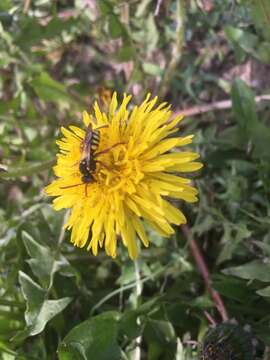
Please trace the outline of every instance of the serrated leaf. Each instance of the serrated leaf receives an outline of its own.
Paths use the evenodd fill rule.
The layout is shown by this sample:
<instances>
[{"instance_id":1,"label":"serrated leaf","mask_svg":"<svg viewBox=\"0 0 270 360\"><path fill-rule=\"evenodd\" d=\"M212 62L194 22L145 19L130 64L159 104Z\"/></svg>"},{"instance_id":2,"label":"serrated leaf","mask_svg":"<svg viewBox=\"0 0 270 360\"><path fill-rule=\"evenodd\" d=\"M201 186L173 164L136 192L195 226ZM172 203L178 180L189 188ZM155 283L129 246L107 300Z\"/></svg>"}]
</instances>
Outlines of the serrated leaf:
<instances>
[{"instance_id":1,"label":"serrated leaf","mask_svg":"<svg viewBox=\"0 0 270 360\"><path fill-rule=\"evenodd\" d=\"M205 233L215 226L216 226L216 222L213 216L211 215L205 215L202 219L202 221L194 225L193 229L194 233L198 233L196 234L201 235L204 233Z\"/></svg>"},{"instance_id":2,"label":"serrated leaf","mask_svg":"<svg viewBox=\"0 0 270 360\"><path fill-rule=\"evenodd\" d=\"M251 233L248 229L246 224L237 224L233 227L229 224L225 223L224 226L224 234L221 241L224 245L219 255L217 260L217 264L221 264L223 262L231 259L234 252L237 247L241 241L242 241L246 238L250 237ZM232 232L233 230L237 232L236 233L233 237Z\"/></svg>"},{"instance_id":3,"label":"serrated leaf","mask_svg":"<svg viewBox=\"0 0 270 360\"><path fill-rule=\"evenodd\" d=\"M58 349L60 360L76 359L81 360L93 359L98 360L119 360L121 357L121 350L117 342L119 316L118 312L106 312L102 314L85 321L73 328L63 340Z\"/></svg>"},{"instance_id":4,"label":"serrated leaf","mask_svg":"<svg viewBox=\"0 0 270 360\"><path fill-rule=\"evenodd\" d=\"M72 268L69 263L64 256L60 255L59 256L52 252L52 250L40 244L33 239L34 238L24 231L22 233L22 238L27 251L31 259L27 261L30 266L32 271L37 277L42 285L43 286L48 289L52 286L54 275L57 271L62 270L67 272L69 277L72 271L66 271Z\"/></svg>"},{"instance_id":5,"label":"serrated leaf","mask_svg":"<svg viewBox=\"0 0 270 360\"><path fill-rule=\"evenodd\" d=\"M53 269L54 265L54 259L51 253L50 249L37 243L29 234L24 231L22 233L22 239L26 248L27 252L31 258L30 260L27 260L33 272L38 278L44 286L49 287L51 280L51 276L57 269Z\"/></svg>"},{"instance_id":6,"label":"serrated leaf","mask_svg":"<svg viewBox=\"0 0 270 360\"><path fill-rule=\"evenodd\" d=\"M27 325L31 324L37 316L40 310L40 307L44 300L46 294L46 290L45 290L36 283L25 273L21 271L19 271L19 282L21 286L23 295L25 300L27 301L27 309L25 313L25 318Z\"/></svg>"},{"instance_id":7,"label":"serrated leaf","mask_svg":"<svg viewBox=\"0 0 270 360\"><path fill-rule=\"evenodd\" d=\"M34 335L38 334L43 331L46 325L51 319L64 310L71 301L72 299L68 297L66 297L61 299L55 300L45 300L42 305L39 313L37 318L36 318L34 323L31 326L31 331L30 335Z\"/></svg>"},{"instance_id":8,"label":"serrated leaf","mask_svg":"<svg viewBox=\"0 0 270 360\"><path fill-rule=\"evenodd\" d=\"M27 303L27 308L25 314L25 319L27 327L23 331L18 333L12 340L21 340L29 336L33 336L38 334L43 331L45 327L48 322L65 308L70 302L72 298L64 298L56 300L47 300L47 291L41 287L31 279L28 275L21 271L19 273L19 282L21 286L23 295Z\"/></svg>"}]
</instances>

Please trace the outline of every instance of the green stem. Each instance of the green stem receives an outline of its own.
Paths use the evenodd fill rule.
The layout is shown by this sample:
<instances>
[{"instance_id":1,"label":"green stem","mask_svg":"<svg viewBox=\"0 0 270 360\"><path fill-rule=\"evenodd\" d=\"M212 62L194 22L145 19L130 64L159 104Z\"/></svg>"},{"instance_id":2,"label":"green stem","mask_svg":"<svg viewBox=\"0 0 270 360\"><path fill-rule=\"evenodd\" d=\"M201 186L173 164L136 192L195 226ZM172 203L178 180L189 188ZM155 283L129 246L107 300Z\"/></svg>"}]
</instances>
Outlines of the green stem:
<instances>
[{"instance_id":1,"label":"green stem","mask_svg":"<svg viewBox=\"0 0 270 360\"><path fill-rule=\"evenodd\" d=\"M137 260L134 261L135 279L136 283L135 292L135 308L137 309L139 305L139 299L142 293L142 282L140 276L140 269L139 264ZM136 344L134 351L132 355L133 360L140 360L141 358L141 349L142 337L140 334L135 340L135 346ZM140 319L138 317L137 322L139 326L141 323Z\"/></svg>"},{"instance_id":2,"label":"green stem","mask_svg":"<svg viewBox=\"0 0 270 360\"><path fill-rule=\"evenodd\" d=\"M134 262L135 274L136 290L135 294L136 296L136 300L135 307L138 308L139 302L139 297L141 296L142 292L142 283L140 275L140 267L138 261L139 260L135 260Z\"/></svg>"},{"instance_id":3,"label":"green stem","mask_svg":"<svg viewBox=\"0 0 270 360\"><path fill-rule=\"evenodd\" d=\"M92 316L99 307L100 307L110 299L122 292L133 288L137 285L136 281L121 287L113 291L100 300L91 310L91 314ZM156 277L160 275L168 269L168 267L172 264L169 264L162 269L155 271L157 272L140 280L141 284L142 284L148 281L148 280L152 280Z\"/></svg>"}]
</instances>

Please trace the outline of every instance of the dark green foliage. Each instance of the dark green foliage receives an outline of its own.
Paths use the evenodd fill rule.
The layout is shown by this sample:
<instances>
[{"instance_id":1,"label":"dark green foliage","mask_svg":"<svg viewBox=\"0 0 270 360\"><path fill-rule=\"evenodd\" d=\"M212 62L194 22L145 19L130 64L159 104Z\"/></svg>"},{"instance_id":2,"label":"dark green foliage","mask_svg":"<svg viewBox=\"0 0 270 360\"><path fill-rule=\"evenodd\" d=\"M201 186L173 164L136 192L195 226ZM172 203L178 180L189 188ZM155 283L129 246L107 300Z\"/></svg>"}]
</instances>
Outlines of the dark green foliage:
<instances>
[{"instance_id":1,"label":"dark green foliage","mask_svg":"<svg viewBox=\"0 0 270 360\"><path fill-rule=\"evenodd\" d=\"M270 165L269 89L270 37L270 4L268 0L185 0L183 43L177 38L182 0L161 1L160 10L156 8L157 0L132 1L102 0L98 1L0 0L0 360L133 359L138 344L142 360L198 360L202 345L204 360L253 359L268 360L270 344L269 300L270 296ZM101 253L97 258L69 244L70 234L62 231L65 213L53 211L43 189L51 180L60 127L80 123L82 110L88 110L102 88L134 93L134 103L139 103L147 92L164 94L164 99L172 104L172 110L192 109L178 132L196 135L192 149L200 153L205 166L194 180L200 192L199 204L178 203L187 215L189 226L202 252L209 270L213 287L222 297L230 317L236 319L239 325L223 324L209 330L206 312L219 322L219 313L208 292L189 250L188 241L180 229L176 229L176 235L170 239L163 239L147 227L151 246L142 250L138 262L143 290L140 296L136 296L136 280L133 263L127 257L127 250L120 247L117 259L113 260ZM247 323L256 345L252 359L249 336L242 329ZM232 101L221 110L215 104L221 100ZM203 112L195 111L202 105Z\"/></svg>"},{"instance_id":2,"label":"dark green foliage","mask_svg":"<svg viewBox=\"0 0 270 360\"><path fill-rule=\"evenodd\" d=\"M63 340L59 348L59 359L62 360L69 359L70 355L72 359L89 359L96 358L101 360L105 360L109 359L114 360L118 360L121 356L121 351L117 342L118 320L119 314L112 312L108 312L83 322L78 326L73 328L67 336Z\"/></svg>"}]
</instances>

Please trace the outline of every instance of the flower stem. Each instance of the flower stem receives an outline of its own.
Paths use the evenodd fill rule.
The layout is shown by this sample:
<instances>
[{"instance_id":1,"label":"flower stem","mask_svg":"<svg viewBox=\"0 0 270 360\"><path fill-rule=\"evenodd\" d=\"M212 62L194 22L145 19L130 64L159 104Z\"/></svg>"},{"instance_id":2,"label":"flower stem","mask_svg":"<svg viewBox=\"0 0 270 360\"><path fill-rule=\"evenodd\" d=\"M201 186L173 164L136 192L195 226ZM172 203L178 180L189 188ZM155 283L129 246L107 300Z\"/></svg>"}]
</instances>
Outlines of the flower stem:
<instances>
[{"instance_id":1,"label":"flower stem","mask_svg":"<svg viewBox=\"0 0 270 360\"><path fill-rule=\"evenodd\" d=\"M215 102L208 104L204 104L184 109L174 111L174 116L178 115L189 116L194 116L213 111L230 109L232 106L232 101L230 100L222 100L220 101ZM260 103L264 101L270 101L270 95L266 94L263 95L255 96L255 100L256 104Z\"/></svg>"},{"instance_id":2,"label":"flower stem","mask_svg":"<svg viewBox=\"0 0 270 360\"><path fill-rule=\"evenodd\" d=\"M188 239L191 252L197 266L198 270L202 277L204 281L207 290L212 298L217 309L223 321L228 321L228 316L227 311L221 297L217 291L213 289L211 282L210 274L202 254L195 240L192 236L191 231L187 225L182 225L182 230L187 239Z\"/></svg>"},{"instance_id":3,"label":"flower stem","mask_svg":"<svg viewBox=\"0 0 270 360\"><path fill-rule=\"evenodd\" d=\"M100 300L91 310L90 314L93 315L97 309L101 307L102 305L115 296L119 294L123 291L126 291L133 288L136 288L137 282L136 284L136 279L135 282L130 283L115 290L110 293ZM140 277L140 280L141 284L142 284L159 276L163 273L168 270L169 266L167 266L160 270L161 269L158 270L154 273L142 279ZM169 265L172 266L172 264Z\"/></svg>"},{"instance_id":4,"label":"flower stem","mask_svg":"<svg viewBox=\"0 0 270 360\"><path fill-rule=\"evenodd\" d=\"M139 264L137 260L134 261L135 272L136 290L136 309L138 306L139 297L141 296L142 292L142 284L140 276L140 269Z\"/></svg>"},{"instance_id":5,"label":"flower stem","mask_svg":"<svg viewBox=\"0 0 270 360\"><path fill-rule=\"evenodd\" d=\"M140 269L139 264L137 260L134 261L135 279L136 284L135 291L135 308L138 308L139 303L139 299L142 293L142 284L140 276ZM135 340L135 349L133 355L133 360L140 360L141 358L141 350L142 336L138 336ZM139 326L141 322L139 318L137 318L137 322Z\"/></svg>"}]
</instances>

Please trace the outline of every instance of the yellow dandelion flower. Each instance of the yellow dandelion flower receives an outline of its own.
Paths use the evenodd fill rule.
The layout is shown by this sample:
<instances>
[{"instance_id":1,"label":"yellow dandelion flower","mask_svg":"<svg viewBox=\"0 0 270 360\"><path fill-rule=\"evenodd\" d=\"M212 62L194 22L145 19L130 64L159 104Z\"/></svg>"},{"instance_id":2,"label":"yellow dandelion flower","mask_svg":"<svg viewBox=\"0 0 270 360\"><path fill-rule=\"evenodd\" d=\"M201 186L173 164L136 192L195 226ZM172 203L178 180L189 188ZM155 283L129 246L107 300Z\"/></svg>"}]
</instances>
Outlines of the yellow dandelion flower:
<instances>
[{"instance_id":1,"label":"yellow dandelion flower","mask_svg":"<svg viewBox=\"0 0 270 360\"><path fill-rule=\"evenodd\" d=\"M194 152L179 150L182 146L192 143L193 135L182 137L171 135L178 131L178 124L182 120L181 116L172 117L170 106L165 102L156 107L157 97L151 100L149 94L140 106L136 106L129 110L128 105L132 97L124 95L122 102L119 106L115 92L106 112L102 111L97 103L94 104L94 115L83 112L83 120L86 130L73 126L61 129L64 137L57 141L60 150L54 172L58 178L45 188L48 195L56 197L53 202L54 209L72 208L70 215L65 227L72 230L71 241L75 246L86 247L96 256L99 248L103 247L109 256L115 257L117 253L117 242L121 240L127 248L131 258L135 259L138 253L136 241L136 235L146 247L150 244L143 225L143 219L161 235L167 237L174 233L173 224L179 225L187 222L183 213L169 202L168 198L181 199L191 203L197 201L197 190L190 184L190 180L179 176L178 173L192 172L201 168L202 163L194 161L200 156Z\"/></svg>"}]
</instances>

